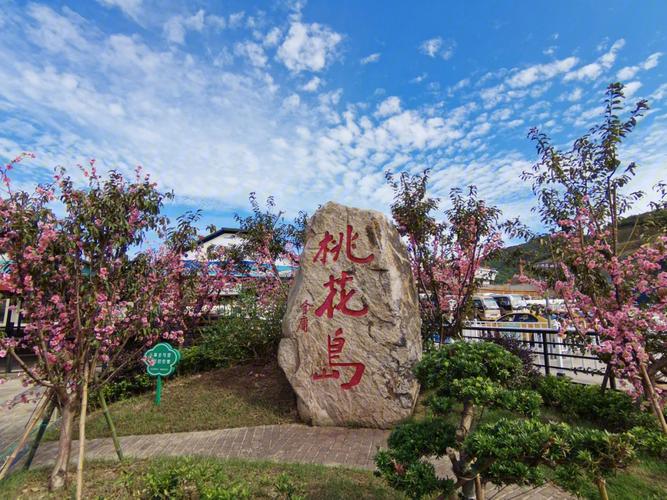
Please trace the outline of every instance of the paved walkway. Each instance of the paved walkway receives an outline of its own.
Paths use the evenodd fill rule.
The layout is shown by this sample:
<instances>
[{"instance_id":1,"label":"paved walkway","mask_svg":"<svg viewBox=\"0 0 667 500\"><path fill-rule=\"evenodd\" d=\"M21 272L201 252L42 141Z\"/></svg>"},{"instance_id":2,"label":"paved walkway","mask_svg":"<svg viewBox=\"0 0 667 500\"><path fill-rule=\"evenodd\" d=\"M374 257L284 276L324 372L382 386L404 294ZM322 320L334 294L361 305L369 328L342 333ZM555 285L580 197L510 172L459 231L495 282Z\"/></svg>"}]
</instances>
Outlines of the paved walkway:
<instances>
[{"instance_id":1,"label":"paved walkway","mask_svg":"<svg viewBox=\"0 0 667 500\"><path fill-rule=\"evenodd\" d=\"M379 448L385 448L389 431L373 429L357 429L333 427L313 427L297 424L288 424L180 433L119 437L125 457L140 458L192 455L222 458L238 458L298 463L311 463L374 470L373 458ZM550 484L537 489L530 489L514 487L505 488L499 491L491 486L488 490L488 497L498 500L520 499L527 500L568 499L573 498ZM111 438L88 440L86 444L86 460L114 460L116 456ZM35 467L47 465L55 460L57 442L47 442L40 447L34 462ZM446 459L436 462L436 468L439 474L451 475L450 462ZM76 462L78 454L78 443L74 442L72 452L72 461Z\"/></svg>"},{"instance_id":2,"label":"paved walkway","mask_svg":"<svg viewBox=\"0 0 667 500\"><path fill-rule=\"evenodd\" d=\"M12 408L8 408L5 404L20 396L21 393L33 390L24 388L20 379L15 374L11 374L7 377L3 372L2 376L8 379L0 385L0 457L4 451L19 439L23 432L25 427L29 420L35 407L35 402L15 404Z\"/></svg>"}]
</instances>

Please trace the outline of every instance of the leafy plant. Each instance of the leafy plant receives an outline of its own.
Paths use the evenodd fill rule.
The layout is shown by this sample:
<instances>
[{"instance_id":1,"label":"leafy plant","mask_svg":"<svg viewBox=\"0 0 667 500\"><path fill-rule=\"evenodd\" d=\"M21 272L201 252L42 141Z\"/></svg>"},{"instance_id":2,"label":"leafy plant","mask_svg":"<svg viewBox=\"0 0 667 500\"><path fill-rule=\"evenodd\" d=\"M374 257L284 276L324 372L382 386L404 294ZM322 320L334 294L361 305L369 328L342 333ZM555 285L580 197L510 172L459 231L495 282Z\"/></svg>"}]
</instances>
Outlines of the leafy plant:
<instances>
[{"instance_id":1,"label":"leafy plant","mask_svg":"<svg viewBox=\"0 0 667 500\"><path fill-rule=\"evenodd\" d=\"M150 469L142 475L143 487L141 493L142 498L154 500L181 499L191 499L195 498L211 500L242 500L251 498L249 488L243 483L232 480L224 470L223 465L212 461L201 461L187 457L175 461L158 462L152 465Z\"/></svg>"},{"instance_id":2,"label":"leafy plant","mask_svg":"<svg viewBox=\"0 0 667 500\"><path fill-rule=\"evenodd\" d=\"M475 461L463 445L485 408L493 407L506 409L533 416L538 413L541 400L537 393L521 388L520 383L523 373L522 363L518 358L499 346L488 342L471 343L456 342L427 353L415 368L415 373L423 388L432 392L426 403L432 415L428 420L421 422L408 422L397 428L389 438L389 450L378 454L376 458L379 473L396 487L405 491L408 495L418 498L430 492L437 491L448 494L462 486L468 496L477 482L482 483ZM449 481L436 477L434 468L426 458L434 456L438 457L447 456L452 463L457 480ZM451 424L445 419L455 408L461 408L458 417L458 425Z\"/></svg>"},{"instance_id":3,"label":"leafy plant","mask_svg":"<svg viewBox=\"0 0 667 500\"><path fill-rule=\"evenodd\" d=\"M546 471L550 468L561 474L566 470L576 470L580 478L595 483L601 495L606 494L606 478L631 463L635 456L635 444L642 442L646 446L660 448L661 444L638 429L633 433L613 434L603 430L574 428L564 423L549 423L537 419L542 399L537 392L525 389L525 379L521 360L498 345L488 342L473 343L457 342L426 354L414 370L425 390L432 392L426 403L430 412L426 419L402 424L393 431L388 441L389 449L376 455L377 472L393 486L414 499L437 493L446 497L461 488L464 498L483 498L486 482L497 484L540 485L547 479ZM456 481L437 477L431 459L446 457L451 461ZM491 423L478 425L485 408L498 408L512 412L515 418L503 418ZM451 423L451 415L456 413L458 424ZM573 490L581 483L568 483Z\"/></svg>"},{"instance_id":4,"label":"leafy plant","mask_svg":"<svg viewBox=\"0 0 667 500\"><path fill-rule=\"evenodd\" d=\"M281 294L274 295L269 302L266 297L264 302L258 300L258 294L253 286L248 284L241 289L237 298L219 318L199 329L199 340L195 346L185 349L182 363L184 371L195 371L228 366L233 363L266 358L275 353L281 337L281 324L286 305L286 297Z\"/></svg>"},{"instance_id":5,"label":"leafy plant","mask_svg":"<svg viewBox=\"0 0 667 500\"><path fill-rule=\"evenodd\" d=\"M67 480L74 419L79 412L81 441L85 443L85 428L88 394L102 389L128 366L138 361L147 347L162 339L180 345L185 331L213 306L216 298L234 278L223 269L206 265L186 268L181 254L193 245L193 221L196 215L180 218L177 227L170 229L168 220L161 212L163 205L173 195L158 191L155 183L138 168L135 177L129 179L116 170L102 176L96 170L94 159L81 171L87 186L79 188L64 169L57 170L51 183L37 186L33 192L15 190L8 175L28 154L0 166L0 179L3 185L0 209L3 224L0 230L0 251L11 263L0 277L2 284L20 299L22 312L28 320L20 337L8 338L0 335L0 357L11 356L23 370L27 382L44 387L44 399L52 399L57 404L61 418L58 453L49 481L51 489L63 488ZM27 366L17 354L18 349L30 350L35 356L34 366ZM80 495L83 475L83 455L79 460L77 488ZM145 241L155 237L160 249L144 249ZM47 403L39 407L36 422Z\"/></svg>"},{"instance_id":6,"label":"leafy plant","mask_svg":"<svg viewBox=\"0 0 667 500\"><path fill-rule=\"evenodd\" d=\"M303 488L297 484L286 473L282 473L276 478L275 485L275 490L280 496L279 498L286 500L302 500L306 497L303 496Z\"/></svg>"},{"instance_id":7,"label":"leafy plant","mask_svg":"<svg viewBox=\"0 0 667 500\"><path fill-rule=\"evenodd\" d=\"M664 339L667 328L667 295L663 294L667 245L667 231L662 227L651 241L627 255L627 244L620 244L619 227L621 217L646 195L642 191L629 192L629 185L639 167L635 162L623 163L619 150L623 141L635 128L649 107L647 100L639 100L626 114L623 84L616 82L607 87L602 121L575 141L569 150L559 150L546 134L533 128L528 136L535 142L539 158L530 171L523 172L523 178L532 182L543 224L551 229L550 237L544 240L549 249L551 265L535 271L564 301L569 314L563 325L563 332L590 343L589 330L599 334L600 344L589 347L620 376L630 382L636 397L644 396L650 404L663 432L667 435L667 422L663 414L664 399L658 381L667 374L667 358ZM656 189L661 199L653 208L665 207L665 183L658 183ZM641 227L635 226L631 232L642 231Z\"/></svg>"},{"instance_id":8,"label":"leafy plant","mask_svg":"<svg viewBox=\"0 0 667 500\"><path fill-rule=\"evenodd\" d=\"M667 458L667 436L657 430L649 429L645 427L637 426L629 430L629 434L631 434L635 440L636 449L646 454L661 458Z\"/></svg>"},{"instance_id":9,"label":"leafy plant","mask_svg":"<svg viewBox=\"0 0 667 500\"><path fill-rule=\"evenodd\" d=\"M547 376L539 379L536 385L536 389L542 397L545 404L557 409L567 416L585 419L608 430L619 432L626 431L636 426L645 426L649 428L656 428L657 422L651 414L641 410L628 394L620 391L608 390L603 391L600 387L577 384L566 378Z\"/></svg>"},{"instance_id":10,"label":"leafy plant","mask_svg":"<svg viewBox=\"0 0 667 500\"><path fill-rule=\"evenodd\" d=\"M483 262L495 255L502 246L502 233L512 237L526 237L529 231L516 220L501 221L501 211L478 197L476 186L469 186L465 191L455 188L450 191L449 202L452 207L444 211L445 222L436 222L436 212L440 203L439 199L428 196L429 169L419 174L411 175L404 171L397 179L391 172L386 174L387 181L394 192L394 200L391 206L392 214L399 233L407 239L408 249L420 299L420 310L422 317L422 336L426 342L436 333L443 338L447 336L460 338L463 321L470 315L473 295L478 287L477 272Z\"/></svg>"}]
</instances>

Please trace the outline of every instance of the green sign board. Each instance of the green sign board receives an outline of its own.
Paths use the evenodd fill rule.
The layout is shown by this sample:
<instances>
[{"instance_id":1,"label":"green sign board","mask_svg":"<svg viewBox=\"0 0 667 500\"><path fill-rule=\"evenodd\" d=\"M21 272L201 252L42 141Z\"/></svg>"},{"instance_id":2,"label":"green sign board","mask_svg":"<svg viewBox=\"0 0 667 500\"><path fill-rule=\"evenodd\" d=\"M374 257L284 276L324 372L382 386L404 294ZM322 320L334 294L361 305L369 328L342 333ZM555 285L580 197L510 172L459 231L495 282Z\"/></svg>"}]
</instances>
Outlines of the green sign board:
<instances>
[{"instance_id":1,"label":"green sign board","mask_svg":"<svg viewBox=\"0 0 667 500\"><path fill-rule=\"evenodd\" d=\"M160 405L162 388L162 378L170 375L174 372L175 368L181 357L180 352L172 347L169 343L162 342L155 345L144 354L143 360L147 367L147 374L157 377L156 398L156 405Z\"/></svg>"}]
</instances>

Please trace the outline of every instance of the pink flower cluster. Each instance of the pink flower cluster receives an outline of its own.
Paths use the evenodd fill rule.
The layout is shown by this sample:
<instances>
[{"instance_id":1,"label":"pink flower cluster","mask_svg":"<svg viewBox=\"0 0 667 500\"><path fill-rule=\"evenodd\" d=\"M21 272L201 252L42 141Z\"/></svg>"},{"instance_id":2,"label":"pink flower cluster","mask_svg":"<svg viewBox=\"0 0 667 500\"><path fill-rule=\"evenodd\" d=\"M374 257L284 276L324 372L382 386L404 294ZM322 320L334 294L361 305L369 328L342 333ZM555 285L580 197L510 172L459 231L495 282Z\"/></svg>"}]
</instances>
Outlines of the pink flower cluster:
<instances>
[{"instance_id":1,"label":"pink flower cluster","mask_svg":"<svg viewBox=\"0 0 667 500\"><path fill-rule=\"evenodd\" d=\"M562 230L553 236L555 244L564 251L560 263L561 278L555 282L555 290L565 301L569 314L562 326L564 335L573 330L584 337L588 331L599 334L600 343L590 345L590 349L600 354L603 359L608 358L617 375L632 383L636 397L644 392L644 384L640 370L641 364L650 365L662 355L646 347L650 339L665 346L667 335L667 237L663 236L648 244L641 247L625 258L618 258L610 246L610 229L599 229L588 209L581 209L573 219L559 221ZM656 392L660 395L661 389L656 387Z\"/></svg>"},{"instance_id":2,"label":"pink flower cluster","mask_svg":"<svg viewBox=\"0 0 667 500\"><path fill-rule=\"evenodd\" d=\"M0 212L5 230L0 233L0 252L10 261L9 272L1 277L2 284L20 298L24 323L23 336L16 338L0 338L0 355L4 357L17 348L30 349L37 357L37 364L26 374L31 381L59 390L63 396L80 387L84 363L100 384L113 375L118 367L140 356L146 348L162 338L179 345L192 321L206 313L234 283L233 273L223 268L212 270L204 263L197 269L186 268L181 254L166 245L156 251L141 251L141 245L150 229L165 235L164 218L159 215L161 196L146 176L142 178L138 169L136 181L131 183L117 173L110 173L107 179L100 178L92 161L84 172L88 185L87 189L77 189L63 171L56 174L54 184L38 187L34 193L12 192L7 172L26 156L22 156L0 171L8 195L0 200ZM65 215L57 216L50 207L57 193L65 208Z\"/></svg>"}]
</instances>

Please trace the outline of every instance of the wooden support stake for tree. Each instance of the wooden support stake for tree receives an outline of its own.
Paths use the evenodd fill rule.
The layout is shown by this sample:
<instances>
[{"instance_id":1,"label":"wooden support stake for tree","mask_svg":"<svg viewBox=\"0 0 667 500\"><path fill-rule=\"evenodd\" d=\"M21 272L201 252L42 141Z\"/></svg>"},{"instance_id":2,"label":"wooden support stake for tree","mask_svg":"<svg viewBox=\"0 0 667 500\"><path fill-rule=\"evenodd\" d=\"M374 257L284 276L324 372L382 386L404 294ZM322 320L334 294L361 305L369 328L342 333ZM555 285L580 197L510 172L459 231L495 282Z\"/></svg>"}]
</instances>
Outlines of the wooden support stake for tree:
<instances>
[{"instance_id":1,"label":"wooden support stake for tree","mask_svg":"<svg viewBox=\"0 0 667 500\"><path fill-rule=\"evenodd\" d=\"M611 368L611 364L609 363L608 363L604 374L603 379L601 386L601 392L604 393L606 389L608 381L610 377Z\"/></svg>"},{"instance_id":2,"label":"wooden support stake for tree","mask_svg":"<svg viewBox=\"0 0 667 500\"><path fill-rule=\"evenodd\" d=\"M485 491L484 486L482 483L480 475L479 474L475 476L475 492L476 500L485 500Z\"/></svg>"},{"instance_id":3,"label":"wooden support stake for tree","mask_svg":"<svg viewBox=\"0 0 667 500\"><path fill-rule=\"evenodd\" d=\"M596 481L596 485L597 485L601 500L609 500L609 499L606 486L606 480L603 478L597 478Z\"/></svg>"},{"instance_id":4,"label":"wooden support stake for tree","mask_svg":"<svg viewBox=\"0 0 667 500\"><path fill-rule=\"evenodd\" d=\"M115 426L113 422L107 405L102 391L100 390L99 394L99 398L103 413L107 424L111 433L114 446L116 452L118 457L119 461L123 462L123 456L122 451L118 437L116 431Z\"/></svg>"},{"instance_id":5,"label":"wooden support stake for tree","mask_svg":"<svg viewBox=\"0 0 667 500\"><path fill-rule=\"evenodd\" d=\"M45 411L53 393L49 390L43 395L40 403L26 425L25 429L16 447L0 468L0 481L4 478L8 472L16 457L27 441L31 432Z\"/></svg>"},{"instance_id":6,"label":"wooden support stake for tree","mask_svg":"<svg viewBox=\"0 0 667 500\"><path fill-rule=\"evenodd\" d=\"M663 433L667 435L667 423L654 390L652 382L646 369L645 363L640 363L640 370L644 381L646 394L652 407L654 413L661 427Z\"/></svg>"},{"instance_id":7,"label":"wooden support stake for tree","mask_svg":"<svg viewBox=\"0 0 667 500\"><path fill-rule=\"evenodd\" d=\"M84 365L83 387L82 394L81 409L79 423L79 452L77 468L76 500L82 500L83 480L84 456L85 454L85 430L88 396L88 383L89 367L87 362Z\"/></svg>"},{"instance_id":8,"label":"wooden support stake for tree","mask_svg":"<svg viewBox=\"0 0 667 500\"><path fill-rule=\"evenodd\" d=\"M45 416L43 418L25 463L23 467L24 470L28 470L30 467L39 446L50 421L54 412L56 405L56 399L54 395L50 401L51 401Z\"/></svg>"}]
</instances>

